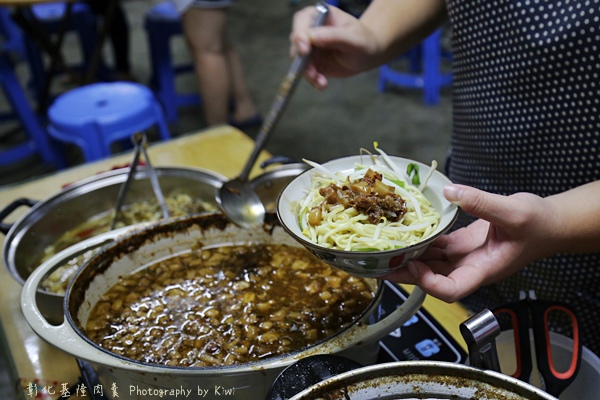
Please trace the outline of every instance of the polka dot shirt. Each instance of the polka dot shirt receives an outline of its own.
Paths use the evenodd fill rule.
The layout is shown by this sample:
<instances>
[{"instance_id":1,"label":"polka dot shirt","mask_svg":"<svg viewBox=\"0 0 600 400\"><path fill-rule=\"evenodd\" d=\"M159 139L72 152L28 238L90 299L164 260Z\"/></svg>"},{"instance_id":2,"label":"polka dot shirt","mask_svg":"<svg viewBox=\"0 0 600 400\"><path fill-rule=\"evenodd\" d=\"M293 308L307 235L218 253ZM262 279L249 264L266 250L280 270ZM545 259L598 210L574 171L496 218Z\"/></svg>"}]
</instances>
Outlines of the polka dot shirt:
<instances>
[{"instance_id":1,"label":"polka dot shirt","mask_svg":"<svg viewBox=\"0 0 600 400\"><path fill-rule=\"evenodd\" d=\"M546 196L565 191L600 178L600 0L446 0L453 33L453 136L447 172L453 181L504 195L524 191ZM580 255L561 255L534 263L515 275L495 285L481 289L463 302L475 311L493 307L518 299L519 290L535 290L539 299L567 302L579 312L586 346L600 355L600 253ZM464 226L473 219L463 214L456 226ZM555 326L558 332L566 328Z\"/></svg>"}]
</instances>

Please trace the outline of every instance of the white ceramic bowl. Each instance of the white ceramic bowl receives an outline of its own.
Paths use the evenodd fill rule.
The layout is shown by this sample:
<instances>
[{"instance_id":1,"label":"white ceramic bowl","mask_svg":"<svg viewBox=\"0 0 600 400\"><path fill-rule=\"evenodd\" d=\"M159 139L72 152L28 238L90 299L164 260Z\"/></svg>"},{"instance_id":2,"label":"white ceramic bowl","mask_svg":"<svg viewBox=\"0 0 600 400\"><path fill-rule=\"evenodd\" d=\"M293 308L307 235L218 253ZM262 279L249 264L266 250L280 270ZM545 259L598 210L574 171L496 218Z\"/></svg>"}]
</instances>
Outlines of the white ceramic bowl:
<instances>
[{"instance_id":1,"label":"white ceramic bowl","mask_svg":"<svg viewBox=\"0 0 600 400\"><path fill-rule=\"evenodd\" d=\"M440 215L441 220L434 232L422 241L407 247L384 251L348 251L323 247L303 235L299 222L298 206L306 197L311 187L311 176L315 169L310 169L300 175L286 186L279 196L277 206L277 213L283 227L291 236L319 258L333 266L356 276L369 277L380 277L386 275L403 266L410 260L419 257L431 245L433 241L448 230L456 219L458 212L458 207L445 199L442 193L443 187L452 183L445 175L436 170L429 179L423 193ZM331 161L323 164L328 170L348 175L353 171L356 163L367 165L373 165L370 156L352 156ZM424 179L431 167L416 161L404 158L390 156L390 158L402 171L406 171L408 164L413 163L418 165L421 179ZM381 156L375 156L378 163L383 162Z\"/></svg>"}]
</instances>

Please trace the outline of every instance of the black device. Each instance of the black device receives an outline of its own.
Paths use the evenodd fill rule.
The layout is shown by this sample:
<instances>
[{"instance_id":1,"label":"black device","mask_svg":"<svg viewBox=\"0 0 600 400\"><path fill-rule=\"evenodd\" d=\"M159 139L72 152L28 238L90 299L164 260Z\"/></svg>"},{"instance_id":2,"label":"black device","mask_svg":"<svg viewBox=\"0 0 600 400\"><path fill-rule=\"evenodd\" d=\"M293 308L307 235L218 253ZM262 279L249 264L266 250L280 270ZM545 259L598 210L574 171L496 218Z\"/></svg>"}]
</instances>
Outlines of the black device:
<instances>
[{"instance_id":1,"label":"black device","mask_svg":"<svg viewBox=\"0 0 600 400\"><path fill-rule=\"evenodd\" d=\"M468 355L447 331L422 307L412 318L387 336L380 340L381 347L378 362L383 362L425 360L465 363ZM382 305L382 317L392 312L407 300L408 294L403 288L386 280L383 294Z\"/></svg>"}]
</instances>

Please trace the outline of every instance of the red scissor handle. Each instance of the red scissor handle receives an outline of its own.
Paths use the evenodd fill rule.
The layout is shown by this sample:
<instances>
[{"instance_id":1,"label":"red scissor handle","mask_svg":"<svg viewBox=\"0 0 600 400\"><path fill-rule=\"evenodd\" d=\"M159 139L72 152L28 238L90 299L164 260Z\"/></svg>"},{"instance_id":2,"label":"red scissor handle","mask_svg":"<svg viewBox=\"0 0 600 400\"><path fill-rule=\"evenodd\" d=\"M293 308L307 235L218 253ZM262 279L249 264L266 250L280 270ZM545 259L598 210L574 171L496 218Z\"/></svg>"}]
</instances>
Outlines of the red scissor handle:
<instances>
[{"instance_id":1,"label":"red scissor handle","mask_svg":"<svg viewBox=\"0 0 600 400\"><path fill-rule=\"evenodd\" d=\"M531 357L531 348L529 322L529 309L521 302L509 304L495 310L494 313L497 317L504 314L510 318L513 332L516 365L516 369L511 376L528 383L533 369L533 363Z\"/></svg>"},{"instance_id":2,"label":"red scissor handle","mask_svg":"<svg viewBox=\"0 0 600 400\"><path fill-rule=\"evenodd\" d=\"M557 396L574 380L580 367L582 347L579 336L579 328L576 316L573 311L564 305L554 304L538 301L534 301L530 304L532 311L532 320L536 331L535 338L535 347L538 364L538 368L544 379L546 387L546 391L551 394ZM562 372L557 369L553 362L551 341L549 327L549 316L552 311L557 311L566 314L570 319L572 324L573 346L571 360L568 368Z\"/></svg>"},{"instance_id":3,"label":"red scissor handle","mask_svg":"<svg viewBox=\"0 0 600 400\"><path fill-rule=\"evenodd\" d=\"M576 377L580 367L582 347L579 336L579 326L574 312L566 305L558 303L537 300L525 296L522 300L502 306L493 312L497 316L505 314L510 317L514 333L515 353L517 363L516 370L512 376L525 382L529 382L533 368L533 363L531 359L531 348L530 329L533 330L537 367L544 380L545 390L550 394L557 397L563 392ZM573 342L572 357L568 368L564 371L559 371L553 361L549 324L551 312L559 312L568 316L572 323Z\"/></svg>"}]
</instances>

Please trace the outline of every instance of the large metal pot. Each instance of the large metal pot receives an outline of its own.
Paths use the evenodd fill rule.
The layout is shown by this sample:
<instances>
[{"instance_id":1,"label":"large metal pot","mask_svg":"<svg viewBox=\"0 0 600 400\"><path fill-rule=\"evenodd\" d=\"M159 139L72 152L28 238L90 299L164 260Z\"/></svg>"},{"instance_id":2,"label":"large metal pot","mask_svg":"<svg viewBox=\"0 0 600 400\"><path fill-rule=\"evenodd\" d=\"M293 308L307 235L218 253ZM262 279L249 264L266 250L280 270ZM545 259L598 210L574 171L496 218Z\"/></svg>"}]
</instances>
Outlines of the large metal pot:
<instances>
[{"instance_id":1,"label":"large metal pot","mask_svg":"<svg viewBox=\"0 0 600 400\"><path fill-rule=\"evenodd\" d=\"M87 360L94 366L101 384L110 386L116 384L121 390L119 398L147 398L150 392L136 392L137 387L158 394L160 390L183 389L195 393L208 388L209 394L206 398L221 398L225 389L231 398L253 400L263 398L271 384L282 369L300 358L310 355L324 353L329 354L340 353L365 365L376 362L379 340L409 319L420 307L425 296L421 290L414 290L405 303L384 319L378 320L382 289L381 282L372 281L378 288L376 297L367 310L356 322L327 339L305 350L257 362L231 366L205 368L157 366L130 360L113 354L98 346L85 337L79 327L86 324L90 311L104 292L116 282L119 277L157 259L199 245L242 242L261 243L284 243L289 245L300 246L280 227L276 216L268 212L263 229L247 230L237 227L220 214L211 214L163 221L130 234L106 246L76 273L67 291L65 301L65 321L59 326L52 325L43 317L36 302L36 290L43 279L53 267L52 260L48 260L31 275L24 286L21 300L24 316L35 332L48 342L80 359ZM133 394L128 397L124 391L131 389Z\"/></svg>"},{"instance_id":2,"label":"large metal pot","mask_svg":"<svg viewBox=\"0 0 600 400\"><path fill-rule=\"evenodd\" d=\"M3 262L16 281L23 284L29 276L39 265L46 248L54 243L65 232L73 229L93 217L114 209L120 187L125 182L129 169L119 169L99 174L77 182L44 200L38 201L27 199L18 199L0 212L0 223L21 205L32 208L13 224L1 224L0 229L6 236L2 251ZM193 168L162 167L156 169L162 191L166 195L174 191L188 194L195 198L201 198L217 207L215 200L215 192L221 185L225 178L215 173ZM136 172L124 204L151 199L154 195L146 171L142 167ZM62 322L62 308L63 296L40 289L38 293L38 300L46 317L55 322Z\"/></svg>"},{"instance_id":3,"label":"large metal pot","mask_svg":"<svg viewBox=\"0 0 600 400\"><path fill-rule=\"evenodd\" d=\"M285 187L291 181L300 174L311 168L308 164L295 162L278 166L275 168L268 170L252 179L250 183L252 187L263 203L266 210L274 210L276 201L280 193Z\"/></svg>"},{"instance_id":4,"label":"large metal pot","mask_svg":"<svg viewBox=\"0 0 600 400\"><path fill-rule=\"evenodd\" d=\"M472 399L485 400L557 400L556 398L533 386L503 374L488 370L483 370L468 366L446 362L422 361L409 361L381 364L355 369L330 377L303 390L289 400L337 399L360 400L383 399L445 399L468 400Z\"/></svg>"}]
</instances>

